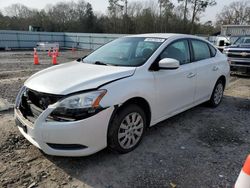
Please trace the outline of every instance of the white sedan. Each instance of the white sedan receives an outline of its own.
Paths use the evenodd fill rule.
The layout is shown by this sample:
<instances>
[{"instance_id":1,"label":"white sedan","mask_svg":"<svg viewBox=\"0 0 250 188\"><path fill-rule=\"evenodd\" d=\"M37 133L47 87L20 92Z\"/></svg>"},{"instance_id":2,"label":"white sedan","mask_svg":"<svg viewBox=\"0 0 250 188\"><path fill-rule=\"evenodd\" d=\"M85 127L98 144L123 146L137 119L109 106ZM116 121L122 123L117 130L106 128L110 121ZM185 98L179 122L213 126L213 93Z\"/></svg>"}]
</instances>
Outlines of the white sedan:
<instances>
[{"instance_id":1,"label":"white sedan","mask_svg":"<svg viewBox=\"0 0 250 188\"><path fill-rule=\"evenodd\" d=\"M207 41L191 35L175 34L142 34L119 38L103 46L85 57L73 62L52 67L36 73L27 80L17 96L15 108L15 115L16 123L21 133L33 144L49 155L68 156L84 156L89 155L108 147L120 153L126 153L136 148L142 139L147 127L155 125L159 122L202 103L207 102L213 107L218 106L222 100L223 92L229 81L229 65L225 56Z\"/></svg>"}]
</instances>

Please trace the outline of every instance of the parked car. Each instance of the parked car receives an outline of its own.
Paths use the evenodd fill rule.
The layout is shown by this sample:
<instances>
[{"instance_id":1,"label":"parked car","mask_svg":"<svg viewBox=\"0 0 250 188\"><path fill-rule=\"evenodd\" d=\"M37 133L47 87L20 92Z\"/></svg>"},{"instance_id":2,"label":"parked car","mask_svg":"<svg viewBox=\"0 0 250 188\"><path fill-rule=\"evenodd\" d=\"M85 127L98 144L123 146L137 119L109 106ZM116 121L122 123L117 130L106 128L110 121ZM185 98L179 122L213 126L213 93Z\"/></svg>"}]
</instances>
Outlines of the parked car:
<instances>
[{"instance_id":1,"label":"parked car","mask_svg":"<svg viewBox=\"0 0 250 188\"><path fill-rule=\"evenodd\" d=\"M108 147L120 153L126 153L136 148L142 139L147 128L157 123L197 105L208 101L211 106L215 107L219 105L222 99L224 89L229 81L229 65L225 56L211 44L207 41L191 35L173 34L143 34L119 38L103 46L85 57L71 63L62 64L41 71L33 75L25 82L16 99L15 110L15 117L17 126L26 139L46 153L51 155L68 156L84 156L89 155Z\"/></svg>"},{"instance_id":2,"label":"parked car","mask_svg":"<svg viewBox=\"0 0 250 188\"><path fill-rule=\"evenodd\" d=\"M208 40L212 43L213 43L213 45L217 48L218 48L222 53L225 47L230 45L230 37L228 36L210 36Z\"/></svg>"},{"instance_id":3,"label":"parked car","mask_svg":"<svg viewBox=\"0 0 250 188\"><path fill-rule=\"evenodd\" d=\"M228 56L228 60L232 71L241 71L250 73L250 36L240 36L233 44L233 45L226 47L223 52L225 54Z\"/></svg>"}]
</instances>

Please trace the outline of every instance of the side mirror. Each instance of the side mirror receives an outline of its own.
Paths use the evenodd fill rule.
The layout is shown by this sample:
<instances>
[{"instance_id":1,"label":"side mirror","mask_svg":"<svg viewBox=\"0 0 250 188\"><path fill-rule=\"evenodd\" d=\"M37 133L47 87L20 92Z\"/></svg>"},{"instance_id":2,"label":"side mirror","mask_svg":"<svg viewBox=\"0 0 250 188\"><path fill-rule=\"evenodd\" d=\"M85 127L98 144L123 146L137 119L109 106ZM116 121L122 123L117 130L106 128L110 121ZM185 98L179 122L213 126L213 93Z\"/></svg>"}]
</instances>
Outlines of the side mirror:
<instances>
[{"instance_id":1,"label":"side mirror","mask_svg":"<svg viewBox=\"0 0 250 188\"><path fill-rule=\"evenodd\" d=\"M224 46L225 45L225 41L224 40L220 40L219 42L219 46Z\"/></svg>"},{"instance_id":2,"label":"side mirror","mask_svg":"<svg viewBox=\"0 0 250 188\"><path fill-rule=\"evenodd\" d=\"M180 62L178 60L170 58L165 58L159 61L159 68L162 69L175 69L179 68L180 64Z\"/></svg>"}]
</instances>

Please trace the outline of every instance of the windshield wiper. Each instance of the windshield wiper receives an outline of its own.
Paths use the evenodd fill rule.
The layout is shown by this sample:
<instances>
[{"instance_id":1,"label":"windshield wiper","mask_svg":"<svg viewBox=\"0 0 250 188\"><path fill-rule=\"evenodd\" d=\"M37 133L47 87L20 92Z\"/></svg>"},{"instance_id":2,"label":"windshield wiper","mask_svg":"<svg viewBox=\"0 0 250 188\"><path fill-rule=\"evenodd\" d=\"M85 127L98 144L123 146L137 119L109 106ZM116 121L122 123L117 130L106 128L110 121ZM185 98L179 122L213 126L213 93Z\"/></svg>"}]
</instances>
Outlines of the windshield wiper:
<instances>
[{"instance_id":1,"label":"windshield wiper","mask_svg":"<svg viewBox=\"0 0 250 188\"><path fill-rule=\"evenodd\" d=\"M87 55L83 57L77 59L76 61L81 62L85 63L84 62L83 59L87 57Z\"/></svg>"},{"instance_id":2,"label":"windshield wiper","mask_svg":"<svg viewBox=\"0 0 250 188\"><path fill-rule=\"evenodd\" d=\"M103 62L97 61L93 64L100 65L104 65L106 66L109 65Z\"/></svg>"},{"instance_id":3,"label":"windshield wiper","mask_svg":"<svg viewBox=\"0 0 250 188\"><path fill-rule=\"evenodd\" d=\"M118 65L112 64L110 64L99 61L97 61L93 64L99 65L112 66L116 66Z\"/></svg>"}]
</instances>

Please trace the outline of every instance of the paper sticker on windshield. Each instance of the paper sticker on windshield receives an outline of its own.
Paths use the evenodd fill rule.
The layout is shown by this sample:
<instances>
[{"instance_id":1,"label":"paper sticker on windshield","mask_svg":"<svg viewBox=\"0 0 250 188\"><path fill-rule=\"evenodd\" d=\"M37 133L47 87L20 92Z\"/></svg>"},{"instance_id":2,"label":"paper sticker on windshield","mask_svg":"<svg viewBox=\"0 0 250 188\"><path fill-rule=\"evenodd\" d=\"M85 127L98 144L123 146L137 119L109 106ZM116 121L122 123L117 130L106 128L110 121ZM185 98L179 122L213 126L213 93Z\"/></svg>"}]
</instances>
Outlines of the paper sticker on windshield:
<instances>
[{"instance_id":1,"label":"paper sticker on windshield","mask_svg":"<svg viewBox=\"0 0 250 188\"><path fill-rule=\"evenodd\" d=\"M143 41L152 42L164 42L165 40L166 39L158 38L147 38Z\"/></svg>"}]
</instances>

